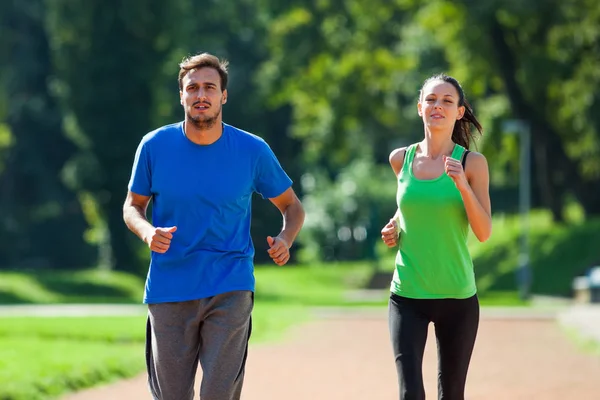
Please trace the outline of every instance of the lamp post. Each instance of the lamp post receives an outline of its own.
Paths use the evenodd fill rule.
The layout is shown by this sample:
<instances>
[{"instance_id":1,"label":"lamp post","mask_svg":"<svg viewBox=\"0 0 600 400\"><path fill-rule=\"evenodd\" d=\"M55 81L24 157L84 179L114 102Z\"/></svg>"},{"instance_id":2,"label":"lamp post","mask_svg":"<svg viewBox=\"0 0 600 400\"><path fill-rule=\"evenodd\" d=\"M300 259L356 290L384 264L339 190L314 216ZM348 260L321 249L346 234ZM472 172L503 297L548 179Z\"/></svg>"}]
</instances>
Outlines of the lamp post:
<instances>
[{"instance_id":1,"label":"lamp post","mask_svg":"<svg viewBox=\"0 0 600 400\"><path fill-rule=\"evenodd\" d=\"M504 122L503 128L507 133L519 135L520 149L519 178L519 198L520 228L520 241L518 263L518 267L516 276L520 299L525 300L529 298L530 294L532 275L530 264L529 233L529 217L531 206L531 134L530 124L527 121L515 119L511 119Z\"/></svg>"}]
</instances>

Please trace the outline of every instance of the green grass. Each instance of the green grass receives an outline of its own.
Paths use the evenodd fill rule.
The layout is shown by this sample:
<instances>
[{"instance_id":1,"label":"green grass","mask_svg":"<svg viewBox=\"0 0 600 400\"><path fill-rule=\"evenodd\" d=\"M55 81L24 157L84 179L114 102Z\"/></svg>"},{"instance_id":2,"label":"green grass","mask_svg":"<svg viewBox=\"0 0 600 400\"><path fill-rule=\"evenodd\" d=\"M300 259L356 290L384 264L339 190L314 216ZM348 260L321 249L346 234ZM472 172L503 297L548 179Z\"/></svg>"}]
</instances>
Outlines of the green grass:
<instances>
[{"instance_id":1,"label":"green grass","mask_svg":"<svg viewBox=\"0 0 600 400\"><path fill-rule=\"evenodd\" d=\"M44 400L52 398L68 391L90 386L99 382L107 382L124 377L128 377L142 370L144 364L143 347L140 343L115 343L109 344L99 341L77 341L69 339L50 339L32 336L25 338L10 336L1 338L0 355L0 400Z\"/></svg>"},{"instance_id":2,"label":"green grass","mask_svg":"<svg viewBox=\"0 0 600 400\"><path fill-rule=\"evenodd\" d=\"M310 319L310 313L307 308L299 305L270 303L257 300L252 315L252 335L250 340L250 344L254 344L277 341L282 339L286 331L292 327Z\"/></svg>"},{"instance_id":3,"label":"green grass","mask_svg":"<svg viewBox=\"0 0 600 400\"><path fill-rule=\"evenodd\" d=\"M139 304L143 293L144 283L140 278L121 272L109 272L94 270L82 270L80 271L48 271L32 273L14 272L0 272L0 304L113 303L124 303ZM272 302L282 302L286 304L321 305L345 305L345 291L362 287L369 278L372 269L365 263L336 263L307 266L292 265L283 267L268 265L256 267L256 300Z\"/></svg>"},{"instance_id":4,"label":"green grass","mask_svg":"<svg viewBox=\"0 0 600 400\"><path fill-rule=\"evenodd\" d=\"M28 340L29 338L71 340L78 342L128 343L143 343L145 339L146 318L143 314L139 316L107 317L42 317L38 318L24 317L0 317L0 340L10 337Z\"/></svg>"},{"instance_id":5,"label":"green grass","mask_svg":"<svg viewBox=\"0 0 600 400\"><path fill-rule=\"evenodd\" d=\"M577 329L571 327L567 327L563 326L562 328L566 335L569 339L581 353L596 356L600 356L600 341L590 337L582 335Z\"/></svg>"},{"instance_id":6,"label":"green grass","mask_svg":"<svg viewBox=\"0 0 600 400\"><path fill-rule=\"evenodd\" d=\"M520 299L518 291L486 291L482 292L479 292L478 295L480 306L485 307L491 306L493 307L497 306L508 307L521 307L530 305L530 301Z\"/></svg>"},{"instance_id":7,"label":"green grass","mask_svg":"<svg viewBox=\"0 0 600 400\"><path fill-rule=\"evenodd\" d=\"M331 263L327 264L318 264L307 266L294 265L285 267L271 266L260 266L256 268L256 299L283 304L293 304L309 306L343 306L357 304L348 301L346 295L349 290L358 289L364 287L370 276L372 269L363 263Z\"/></svg>"},{"instance_id":8,"label":"green grass","mask_svg":"<svg viewBox=\"0 0 600 400\"><path fill-rule=\"evenodd\" d=\"M16 317L0 317L0 400L49 400L67 392L136 375L144 370L144 349L146 316L120 317L44 317L38 318ZM281 339L283 332L291 326L308 319L309 314L306 308L298 305L283 305L257 300L253 317L253 329L251 344Z\"/></svg>"},{"instance_id":9,"label":"green grass","mask_svg":"<svg viewBox=\"0 0 600 400\"><path fill-rule=\"evenodd\" d=\"M39 304L66 303L140 303L142 298L144 281L140 278L127 273L94 269L92 270L66 271L38 271L29 273L25 272L0 272L0 304L22 304L26 303Z\"/></svg>"},{"instance_id":10,"label":"green grass","mask_svg":"<svg viewBox=\"0 0 600 400\"><path fill-rule=\"evenodd\" d=\"M141 316L129 317L49 317L33 318L21 317L0 317L0 400L42 400L51 399L63 393L118 379L133 376L144 369L144 347L145 317Z\"/></svg>"}]
</instances>

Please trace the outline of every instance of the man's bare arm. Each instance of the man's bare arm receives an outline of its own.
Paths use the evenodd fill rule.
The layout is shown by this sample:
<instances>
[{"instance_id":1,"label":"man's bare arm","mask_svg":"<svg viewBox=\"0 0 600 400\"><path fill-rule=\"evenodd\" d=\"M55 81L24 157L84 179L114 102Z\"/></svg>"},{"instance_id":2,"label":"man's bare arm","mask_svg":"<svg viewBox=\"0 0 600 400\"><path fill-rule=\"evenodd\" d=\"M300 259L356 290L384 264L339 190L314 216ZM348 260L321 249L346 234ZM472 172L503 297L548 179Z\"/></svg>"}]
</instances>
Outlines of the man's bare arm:
<instances>
[{"instance_id":1,"label":"man's bare arm","mask_svg":"<svg viewBox=\"0 0 600 400\"><path fill-rule=\"evenodd\" d=\"M289 250L303 225L305 217L305 213L302 205L292 188L288 188L284 193L274 198L269 199L280 211L283 217L283 226L281 232L274 238L269 236L267 239L270 249L267 251L276 264L283 265L290 259Z\"/></svg>"},{"instance_id":2,"label":"man's bare arm","mask_svg":"<svg viewBox=\"0 0 600 400\"><path fill-rule=\"evenodd\" d=\"M158 253L164 253L169 249L173 233L178 229L175 227L161 228L163 227L156 228L147 220L146 213L151 197L141 195L128 191L128 193L123 208L123 216L125 223L129 229L148 245L151 250Z\"/></svg>"}]
</instances>

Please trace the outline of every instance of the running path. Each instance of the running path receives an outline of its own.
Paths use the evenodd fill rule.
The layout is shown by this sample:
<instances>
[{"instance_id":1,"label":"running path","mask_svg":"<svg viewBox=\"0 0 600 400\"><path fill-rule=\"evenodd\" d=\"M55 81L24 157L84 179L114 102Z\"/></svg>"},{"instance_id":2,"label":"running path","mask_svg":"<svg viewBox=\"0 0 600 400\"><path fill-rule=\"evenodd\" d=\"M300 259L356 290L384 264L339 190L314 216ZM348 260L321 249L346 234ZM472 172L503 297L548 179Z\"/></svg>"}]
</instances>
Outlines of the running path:
<instances>
[{"instance_id":1,"label":"running path","mask_svg":"<svg viewBox=\"0 0 600 400\"><path fill-rule=\"evenodd\" d=\"M390 348L386 317L383 309L373 313L327 313L311 323L294 328L285 340L278 343L251 346L242 400L378 400L397 399L396 375ZM467 400L529 400L533 399L558 400L570 399L591 400L600 398L600 357L581 352L567 337L563 329L549 315L510 315L484 311L467 384ZM150 399L146 389L145 375L133 379L67 396L62 400L139 400ZM424 362L425 383L428 399L437 398L435 340L431 329Z\"/></svg>"}]
</instances>

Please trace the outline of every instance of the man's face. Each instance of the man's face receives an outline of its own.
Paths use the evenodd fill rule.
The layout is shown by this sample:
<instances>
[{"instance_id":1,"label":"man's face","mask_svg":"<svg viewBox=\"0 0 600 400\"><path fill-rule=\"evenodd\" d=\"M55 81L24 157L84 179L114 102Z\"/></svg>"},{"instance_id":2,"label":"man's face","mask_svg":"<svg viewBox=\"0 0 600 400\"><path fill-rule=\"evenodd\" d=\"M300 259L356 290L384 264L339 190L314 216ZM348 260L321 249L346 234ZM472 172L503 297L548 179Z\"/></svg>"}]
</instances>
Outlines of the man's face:
<instances>
[{"instance_id":1,"label":"man's face","mask_svg":"<svg viewBox=\"0 0 600 400\"><path fill-rule=\"evenodd\" d=\"M186 121L192 124L198 129L205 130L210 128L222 120L222 105L226 103L227 97L227 91L221 91L221 82L219 73L214 68L208 67L192 70L182 79L182 89L180 92L180 100L186 114Z\"/></svg>"}]
</instances>

